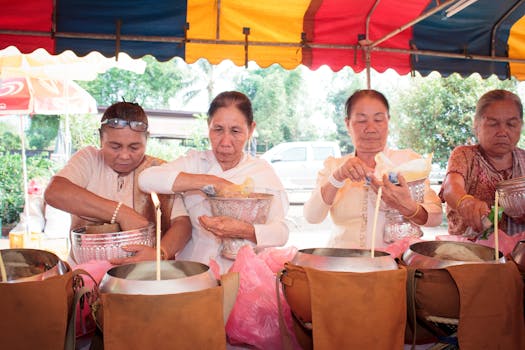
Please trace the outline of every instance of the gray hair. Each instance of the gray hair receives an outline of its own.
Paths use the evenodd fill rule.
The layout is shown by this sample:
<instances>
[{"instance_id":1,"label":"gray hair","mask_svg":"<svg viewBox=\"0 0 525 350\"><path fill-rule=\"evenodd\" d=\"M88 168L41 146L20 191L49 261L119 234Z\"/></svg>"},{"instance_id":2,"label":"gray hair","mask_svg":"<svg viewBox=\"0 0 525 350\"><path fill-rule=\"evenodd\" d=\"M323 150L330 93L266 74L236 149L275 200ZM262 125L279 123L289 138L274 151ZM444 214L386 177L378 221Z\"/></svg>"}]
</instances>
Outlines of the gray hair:
<instances>
[{"instance_id":1,"label":"gray hair","mask_svg":"<svg viewBox=\"0 0 525 350\"><path fill-rule=\"evenodd\" d=\"M523 120L523 108L522 103L519 96L509 91L500 89L496 89L488 92L481 96L477 103L474 118L474 124L483 118L483 115L485 111L491 104L495 102L508 100L514 103L519 113L520 119Z\"/></svg>"}]
</instances>

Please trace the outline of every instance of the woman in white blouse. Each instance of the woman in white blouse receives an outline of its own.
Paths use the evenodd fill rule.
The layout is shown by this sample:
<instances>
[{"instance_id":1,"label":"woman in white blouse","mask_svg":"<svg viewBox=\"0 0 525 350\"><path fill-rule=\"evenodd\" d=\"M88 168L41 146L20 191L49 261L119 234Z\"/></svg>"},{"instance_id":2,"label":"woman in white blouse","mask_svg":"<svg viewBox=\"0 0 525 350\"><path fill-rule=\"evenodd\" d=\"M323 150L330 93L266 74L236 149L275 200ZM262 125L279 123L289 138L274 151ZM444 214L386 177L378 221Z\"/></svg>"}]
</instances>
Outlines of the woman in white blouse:
<instances>
[{"instance_id":1,"label":"woman in white blouse","mask_svg":"<svg viewBox=\"0 0 525 350\"><path fill-rule=\"evenodd\" d=\"M265 161L254 157L244 152L245 144L250 138L255 128L251 103L247 96L237 91L221 92L212 102L208 112L208 122L211 151L191 151L186 155L162 166L151 168L141 174L139 180L140 187L146 192L171 193L180 193L183 197L184 204L192 223L192 233L186 237L162 237L162 248L170 258L176 255L177 259L199 261L208 265L210 258L216 260L225 272L233 262L222 257L219 252L222 238L231 238L244 239L246 243L259 247L282 246L288 241L288 228L285 222L285 217L288 207L288 200L282 184L270 165ZM268 221L264 224L252 224L224 216L215 217L211 216L211 209L202 188L211 184L217 192L232 184L241 184L248 178L252 178L254 187L274 194L268 216Z\"/></svg>"},{"instance_id":2,"label":"woman in white blouse","mask_svg":"<svg viewBox=\"0 0 525 350\"><path fill-rule=\"evenodd\" d=\"M381 152L396 165L422 157L411 150L393 150L386 147L390 115L388 102L382 93L374 90L358 90L346 100L346 113L345 124L355 147L354 152L341 158L328 158L318 176L317 186L304 207L304 217L311 223L320 223L325 219L329 211L335 227L330 243L331 247L348 248L370 248L376 195L379 186L383 186L382 193L383 204L378 216L376 232L375 247L387 246L383 238L385 211L388 207L396 210L415 225L438 226L442 219L441 201L426 180L424 199L422 203L416 202L411 196L410 190L404 177L400 175L398 185L391 183L386 175L380 180L374 176L376 165L375 156Z\"/></svg>"}]
</instances>

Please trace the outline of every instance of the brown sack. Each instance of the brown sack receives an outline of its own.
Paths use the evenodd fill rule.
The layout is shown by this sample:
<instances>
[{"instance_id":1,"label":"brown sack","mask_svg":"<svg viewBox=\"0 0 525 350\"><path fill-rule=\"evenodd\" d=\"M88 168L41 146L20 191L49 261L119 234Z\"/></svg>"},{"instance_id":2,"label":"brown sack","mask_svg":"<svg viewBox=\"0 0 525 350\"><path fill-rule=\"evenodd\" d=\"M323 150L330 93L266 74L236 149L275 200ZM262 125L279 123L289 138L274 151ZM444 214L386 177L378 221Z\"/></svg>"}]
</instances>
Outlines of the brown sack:
<instances>
[{"instance_id":1,"label":"brown sack","mask_svg":"<svg viewBox=\"0 0 525 350\"><path fill-rule=\"evenodd\" d=\"M308 321L309 313L307 309L311 306L311 311L313 335L313 349L362 349L387 350L403 348L406 319L406 271L402 269L398 270L362 273L342 272L328 272L295 265L288 263L284 266L287 270L287 277L282 277L282 282L285 286L285 295L294 313L304 321ZM293 305L303 304L298 308ZM300 269L304 271L302 277Z\"/></svg>"},{"instance_id":2,"label":"brown sack","mask_svg":"<svg viewBox=\"0 0 525 350\"><path fill-rule=\"evenodd\" d=\"M237 284L228 291L229 287L224 283L229 274L222 277L224 285L199 291L185 293L162 295L145 295L101 294L103 317L104 350L156 349L226 349L226 336L224 324L228 312L223 313L223 303L227 304L224 309L234 304L224 300L224 293L231 293L236 294L238 286L238 275L234 276Z\"/></svg>"},{"instance_id":3,"label":"brown sack","mask_svg":"<svg viewBox=\"0 0 525 350\"><path fill-rule=\"evenodd\" d=\"M519 271L512 261L505 264L479 264L473 265L469 264L450 267L447 269L455 281L459 291L460 302L461 300L458 334L459 345L462 350L500 349L511 350L520 350L525 349L525 329L523 315L523 298L522 294L523 284Z\"/></svg>"},{"instance_id":4,"label":"brown sack","mask_svg":"<svg viewBox=\"0 0 525 350\"><path fill-rule=\"evenodd\" d=\"M53 350L64 349L66 345L66 335L70 310L73 300L74 293L73 288L73 271L40 281L35 281L15 283L0 283L0 308L1 312L0 323L0 349L19 350L33 349L46 350Z\"/></svg>"}]
</instances>

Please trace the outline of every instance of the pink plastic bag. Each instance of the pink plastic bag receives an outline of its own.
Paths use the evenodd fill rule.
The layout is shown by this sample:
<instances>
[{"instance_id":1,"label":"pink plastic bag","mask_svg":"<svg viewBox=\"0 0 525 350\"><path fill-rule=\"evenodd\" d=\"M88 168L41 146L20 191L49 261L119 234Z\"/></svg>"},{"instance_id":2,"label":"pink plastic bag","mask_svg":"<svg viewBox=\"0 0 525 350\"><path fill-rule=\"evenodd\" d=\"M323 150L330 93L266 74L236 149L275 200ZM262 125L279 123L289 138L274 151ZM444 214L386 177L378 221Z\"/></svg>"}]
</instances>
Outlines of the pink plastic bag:
<instances>
[{"instance_id":1,"label":"pink plastic bag","mask_svg":"<svg viewBox=\"0 0 525 350\"><path fill-rule=\"evenodd\" d=\"M296 251L294 247L276 250L276 248L267 249L263 253L256 255L250 246L245 246L238 252L236 260L229 271L234 272L239 272L240 278L240 285L236 301L226 325L226 330L230 343L234 345L249 345L258 349L283 349L279 325L279 316L276 292L276 273L272 270L281 270L284 266L284 262L291 260ZM280 298L284 317L289 333L292 338L293 345L296 349L300 349L293 335L291 313L279 287Z\"/></svg>"},{"instance_id":2,"label":"pink plastic bag","mask_svg":"<svg viewBox=\"0 0 525 350\"><path fill-rule=\"evenodd\" d=\"M85 304L82 309L77 305L76 332L77 337L93 332L96 327L95 321L93 319L89 305ZM83 269L91 275L98 285L105 274L113 265L106 261L97 261L93 260L86 263L74 266L73 269ZM95 283L88 276L83 276L84 285L92 289L95 287Z\"/></svg>"}]
</instances>

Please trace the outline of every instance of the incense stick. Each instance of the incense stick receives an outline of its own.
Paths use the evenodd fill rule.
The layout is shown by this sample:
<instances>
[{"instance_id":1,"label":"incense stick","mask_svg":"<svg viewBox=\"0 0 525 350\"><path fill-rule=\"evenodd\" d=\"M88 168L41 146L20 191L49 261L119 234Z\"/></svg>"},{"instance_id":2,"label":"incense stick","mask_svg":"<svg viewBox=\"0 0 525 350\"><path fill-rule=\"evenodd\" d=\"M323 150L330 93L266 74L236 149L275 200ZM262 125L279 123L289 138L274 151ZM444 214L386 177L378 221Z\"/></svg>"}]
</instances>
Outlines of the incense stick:
<instances>
[{"instance_id":1,"label":"incense stick","mask_svg":"<svg viewBox=\"0 0 525 350\"><path fill-rule=\"evenodd\" d=\"M373 222L372 232L371 251L371 257L374 258L375 256L375 246L376 232L378 215L380 204L382 193L382 187L379 187L378 191L377 196L374 213Z\"/></svg>"},{"instance_id":2,"label":"incense stick","mask_svg":"<svg viewBox=\"0 0 525 350\"><path fill-rule=\"evenodd\" d=\"M155 192L151 192L151 197L155 207L156 213L156 279L159 280L161 279L160 259L161 257L161 219L160 202L158 197Z\"/></svg>"},{"instance_id":3,"label":"incense stick","mask_svg":"<svg viewBox=\"0 0 525 350\"><path fill-rule=\"evenodd\" d=\"M498 231L499 231L498 227L499 213L499 194L497 190L496 190L495 194L494 215L494 229L495 249L495 260L498 261L499 259L499 235Z\"/></svg>"}]
</instances>

